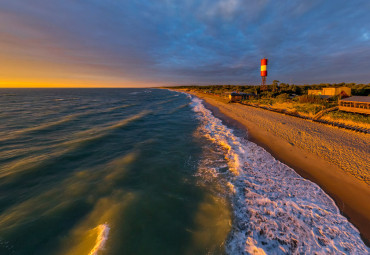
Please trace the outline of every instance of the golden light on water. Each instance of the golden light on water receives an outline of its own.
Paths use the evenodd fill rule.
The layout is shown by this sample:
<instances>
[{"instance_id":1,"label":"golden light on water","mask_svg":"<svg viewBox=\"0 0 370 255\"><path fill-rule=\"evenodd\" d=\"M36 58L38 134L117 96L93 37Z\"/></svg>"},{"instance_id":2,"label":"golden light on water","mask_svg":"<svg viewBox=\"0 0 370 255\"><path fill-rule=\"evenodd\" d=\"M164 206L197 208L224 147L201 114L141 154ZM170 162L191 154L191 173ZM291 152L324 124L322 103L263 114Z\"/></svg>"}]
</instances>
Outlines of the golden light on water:
<instances>
[{"instance_id":1,"label":"golden light on water","mask_svg":"<svg viewBox=\"0 0 370 255\"><path fill-rule=\"evenodd\" d=\"M59 254L78 255L84 254L95 255L104 248L104 247L109 238L109 232L111 227L117 225L117 220L132 202L135 198L134 193L126 193L120 190L116 190L111 197L102 198L98 200L93 210L86 219L73 229L69 235L65 239L62 250L64 250Z\"/></svg>"},{"instance_id":2,"label":"golden light on water","mask_svg":"<svg viewBox=\"0 0 370 255\"><path fill-rule=\"evenodd\" d=\"M89 255L95 255L97 254L99 250L103 249L105 244L108 237L109 231L110 229L106 222L105 224L100 225L94 229L97 233L97 237L96 240L95 245L91 251L90 251Z\"/></svg>"},{"instance_id":3,"label":"golden light on water","mask_svg":"<svg viewBox=\"0 0 370 255\"><path fill-rule=\"evenodd\" d=\"M231 212L229 207L228 207L225 199L211 195L207 195L204 200L199 206L194 218L195 228L192 232L192 244L191 246L193 250L189 251L189 254L196 254L201 253L207 250L211 254L215 253L219 253L222 246L227 238L227 236L231 229Z\"/></svg>"}]
</instances>

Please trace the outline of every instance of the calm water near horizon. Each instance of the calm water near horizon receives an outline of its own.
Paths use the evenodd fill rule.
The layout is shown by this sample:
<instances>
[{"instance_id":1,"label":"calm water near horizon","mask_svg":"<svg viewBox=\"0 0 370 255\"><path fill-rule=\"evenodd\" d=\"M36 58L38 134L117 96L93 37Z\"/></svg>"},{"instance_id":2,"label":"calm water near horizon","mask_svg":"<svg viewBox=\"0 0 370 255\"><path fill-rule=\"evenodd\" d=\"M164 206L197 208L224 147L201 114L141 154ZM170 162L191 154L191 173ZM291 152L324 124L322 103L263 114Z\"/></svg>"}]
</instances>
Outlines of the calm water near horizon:
<instances>
[{"instance_id":1,"label":"calm water near horizon","mask_svg":"<svg viewBox=\"0 0 370 255\"><path fill-rule=\"evenodd\" d=\"M182 93L157 89L0 89L0 254L245 254L263 251L276 254L327 252L361 253L370 251L360 239L358 231L342 216L332 200L316 185L302 178L291 169L273 158L270 154L225 125L203 106L201 100Z\"/></svg>"}]
</instances>

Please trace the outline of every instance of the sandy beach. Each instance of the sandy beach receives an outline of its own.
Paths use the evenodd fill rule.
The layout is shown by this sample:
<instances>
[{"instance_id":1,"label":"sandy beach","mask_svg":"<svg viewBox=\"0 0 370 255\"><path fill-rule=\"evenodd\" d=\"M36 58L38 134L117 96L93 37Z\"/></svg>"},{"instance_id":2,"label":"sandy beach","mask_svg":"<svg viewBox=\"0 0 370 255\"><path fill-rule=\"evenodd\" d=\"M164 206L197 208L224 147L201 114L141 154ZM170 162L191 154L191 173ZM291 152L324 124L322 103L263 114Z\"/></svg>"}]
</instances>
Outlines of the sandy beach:
<instances>
[{"instance_id":1,"label":"sandy beach","mask_svg":"<svg viewBox=\"0 0 370 255\"><path fill-rule=\"evenodd\" d=\"M359 230L366 244L370 244L370 165L368 160L370 156L369 148L370 140L369 135L327 126L269 111L239 104L229 104L225 99L201 93L191 92L190 93L204 100L208 108L219 118L228 124L247 130L249 140L263 147L277 159L294 169L301 176L314 182L333 198L341 211Z\"/></svg>"}]
</instances>

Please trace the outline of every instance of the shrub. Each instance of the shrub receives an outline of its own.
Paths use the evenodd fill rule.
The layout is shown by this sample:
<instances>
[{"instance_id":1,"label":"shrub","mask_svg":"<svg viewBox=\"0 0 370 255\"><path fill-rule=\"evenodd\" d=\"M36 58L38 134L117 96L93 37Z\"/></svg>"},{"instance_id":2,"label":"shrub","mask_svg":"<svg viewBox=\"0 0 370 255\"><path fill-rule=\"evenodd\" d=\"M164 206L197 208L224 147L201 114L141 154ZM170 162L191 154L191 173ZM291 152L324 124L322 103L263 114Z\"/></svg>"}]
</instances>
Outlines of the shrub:
<instances>
[{"instance_id":1,"label":"shrub","mask_svg":"<svg viewBox=\"0 0 370 255\"><path fill-rule=\"evenodd\" d=\"M289 95L290 94L284 93L281 94L276 97L277 101L281 102L285 102L290 98Z\"/></svg>"},{"instance_id":2,"label":"shrub","mask_svg":"<svg viewBox=\"0 0 370 255\"><path fill-rule=\"evenodd\" d=\"M370 118L367 116L361 114L345 112L341 111L333 111L326 114L333 119L339 119L350 120L356 122L360 122L370 124Z\"/></svg>"},{"instance_id":3,"label":"shrub","mask_svg":"<svg viewBox=\"0 0 370 255\"><path fill-rule=\"evenodd\" d=\"M309 104L296 104L294 107L298 112L310 114L310 113L314 115L315 114L322 110L322 106L321 105Z\"/></svg>"},{"instance_id":4,"label":"shrub","mask_svg":"<svg viewBox=\"0 0 370 255\"><path fill-rule=\"evenodd\" d=\"M320 96L314 95L303 95L299 97L299 103L303 103L320 104L324 104L325 102L325 100L321 99Z\"/></svg>"}]
</instances>

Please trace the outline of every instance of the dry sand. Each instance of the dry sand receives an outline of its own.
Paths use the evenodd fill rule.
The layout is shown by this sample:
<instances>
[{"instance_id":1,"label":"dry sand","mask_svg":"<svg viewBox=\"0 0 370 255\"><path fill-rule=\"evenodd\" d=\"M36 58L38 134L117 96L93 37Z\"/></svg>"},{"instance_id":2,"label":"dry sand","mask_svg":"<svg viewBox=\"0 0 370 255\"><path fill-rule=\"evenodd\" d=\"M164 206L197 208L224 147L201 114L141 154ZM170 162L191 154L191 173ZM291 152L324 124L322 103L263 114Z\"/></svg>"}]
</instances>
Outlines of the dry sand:
<instances>
[{"instance_id":1,"label":"dry sand","mask_svg":"<svg viewBox=\"0 0 370 255\"><path fill-rule=\"evenodd\" d=\"M295 170L302 176L316 183L328 194L333 198L343 214L358 228L365 242L369 247L370 241L370 140L370 135L337 128L265 110L239 104L228 104L226 99L201 93L190 92L206 102L206 106L212 110L216 116L227 122L232 122L247 129L248 133L248 139L263 147L275 157Z\"/></svg>"}]
</instances>

